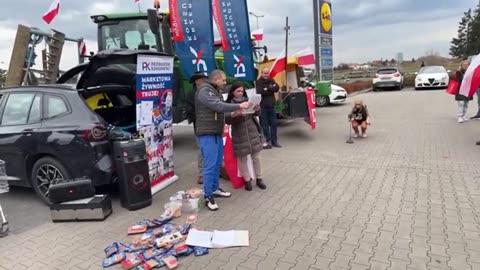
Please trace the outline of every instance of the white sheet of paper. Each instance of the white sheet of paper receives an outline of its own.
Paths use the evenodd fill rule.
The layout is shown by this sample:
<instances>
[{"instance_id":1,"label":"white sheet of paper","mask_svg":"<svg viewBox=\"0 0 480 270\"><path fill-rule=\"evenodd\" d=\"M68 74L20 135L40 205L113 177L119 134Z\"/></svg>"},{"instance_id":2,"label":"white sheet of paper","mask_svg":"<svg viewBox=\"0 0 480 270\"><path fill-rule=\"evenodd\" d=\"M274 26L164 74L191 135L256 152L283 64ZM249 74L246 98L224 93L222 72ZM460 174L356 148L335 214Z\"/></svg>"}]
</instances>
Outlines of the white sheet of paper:
<instances>
[{"instance_id":1,"label":"white sheet of paper","mask_svg":"<svg viewBox=\"0 0 480 270\"><path fill-rule=\"evenodd\" d=\"M215 248L223 248L234 247L249 246L249 236L248 231L234 230L230 230L232 231L215 231L213 232L212 241L212 247Z\"/></svg>"},{"instance_id":2,"label":"white sheet of paper","mask_svg":"<svg viewBox=\"0 0 480 270\"><path fill-rule=\"evenodd\" d=\"M254 112L254 108L255 106L260 104L262 98L260 94L251 94L253 95L249 95L249 103L250 101L253 105L249 108L243 111L243 114L253 114Z\"/></svg>"},{"instance_id":3,"label":"white sheet of paper","mask_svg":"<svg viewBox=\"0 0 480 270\"><path fill-rule=\"evenodd\" d=\"M141 125L151 125L152 123L152 119L153 101L142 101L141 104L140 124Z\"/></svg>"},{"instance_id":4,"label":"white sheet of paper","mask_svg":"<svg viewBox=\"0 0 480 270\"><path fill-rule=\"evenodd\" d=\"M205 231L201 231L193 229L192 228L189 232L185 243L190 246L196 246L201 247L212 248L212 240L213 232Z\"/></svg>"},{"instance_id":5,"label":"white sheet of paper","mask_svg":"<svg viewBox=\"0 0 480 270\"><path fill-rule=\"evenodd\" d=\"M212 241L212 245L216 247L217 248L230 247L234 245L235 241L235 233L232 231L214 231L213 234Z\"/></svg>"}]
</instances>

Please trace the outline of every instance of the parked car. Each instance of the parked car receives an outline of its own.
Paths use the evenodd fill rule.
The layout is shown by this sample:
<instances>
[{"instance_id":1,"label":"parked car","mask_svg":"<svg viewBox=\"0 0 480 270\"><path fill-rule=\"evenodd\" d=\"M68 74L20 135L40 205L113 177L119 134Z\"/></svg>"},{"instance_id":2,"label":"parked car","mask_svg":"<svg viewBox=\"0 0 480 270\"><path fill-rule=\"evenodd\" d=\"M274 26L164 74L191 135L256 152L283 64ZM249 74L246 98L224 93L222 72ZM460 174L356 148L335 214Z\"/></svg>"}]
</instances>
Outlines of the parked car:
<instances>
[{"instance_id":1,"label":"parked car","mask_svg":"<svg viewBox=\"0 0 480 270\"><path fill-rule=\"evenodd\" d=\"M347 97L347 92L344 88L337 85L331 84L331 92L325 105L334 104L338 104L343 103L346 101Z\"/></svg>"},{"instance_id":2,"label":"parked car","mask_svg":"<svg viewBox=\"0 0 480 270\"><path fill-rule=\"evenodd\" d=\"M348 95L346 90L344 88L337 85L331 84L331 90L329 95L316 95L316 106L321 107L327 106L331 104L337 104L342 103L346 101ZM316 82L314 82L303 80L302 82L301 80L302 86L303 87L310 87L315 88L315 86Z\"/></svg>"},{"instance_id":3,"label":"parked car","mask_svg":"<svg viewBox=\"0 0 480 270\"><path fill-rule=\"evenodd\" d=\"M381 89L385 89L387 88L400 90L403 89L404 83L404 77L401 73L399 69L395 67L387 67L378 69L373 79L373 91L377 91Z\"/></svg>"},{"instance_id":4,"label":"parked car","mask_svg":"<svg viewBox=\"0 0 480 270\"><path fill-rule=\"evenodd\" d=\"M415 73L416 74L415 83L415 90L433 88L447 88L449 81L449 72L442 66L425 66Z\"/></svg>"},{"instance_id":5,"label":"parked car","mask_svg":"<svg viewBox=\"0 0 480 270\"><path fill-rule=\"evenodd\" d=\"M106 123L88 107L76 89L63 85L46 85L44 86L37 86L5 88L0 93L0 158L6 162L7 174L21 179L21 181L13 181L9 184L28 187L32 187L44 202L48 203L48 191L50 184L71 179L89 177L95 185L109 184L112 178L110 150Z\"/></svg>"},{"instance_id":6,"label":"parked car","mask_svg":"<svg viewBox=\"0 0 480 270\"><path fill-rule=\"evenodd\" d=\"M134 50L107 50L98 53L87 63L73 68L62 75L57 81L57 85L5 88L0 93L0 158L6 161L7 174L22 179L10 183L33 188L43 201L48 203L48 189L50 184L72 179L87 177L97 186L114 183L116 178L112 162L112 154L110 138L119 136L121 138L136 132L136 76L138 55L165 55L157 52Z\"/></svg>"}]
</instances>

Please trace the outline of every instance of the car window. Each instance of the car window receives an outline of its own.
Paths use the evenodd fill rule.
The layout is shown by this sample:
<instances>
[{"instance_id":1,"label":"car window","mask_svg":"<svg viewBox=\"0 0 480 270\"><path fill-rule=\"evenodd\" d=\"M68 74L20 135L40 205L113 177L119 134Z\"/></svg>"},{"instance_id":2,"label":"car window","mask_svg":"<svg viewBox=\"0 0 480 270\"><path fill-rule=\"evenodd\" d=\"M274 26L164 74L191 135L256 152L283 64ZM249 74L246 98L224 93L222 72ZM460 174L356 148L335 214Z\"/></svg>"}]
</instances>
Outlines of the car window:
<instances>
[{"instance_id":1,"label":"car window","mask_svg":"<svg viewBox=\"0 0 480 270\"><path fill-rule=\"evenodd\" d=\"M377 71L377 74L392 74L397 72L397 69L381 69Z\"/></svg>"},{"instance_id":2,"label":"car window","mask_svg":"<svg viewBox=\"0 0 480 270\"><path fill-rule=\"evenodd\" d=\"M69 111L67 105L64 100L64 99L58 96L49 96L51 95L47 96L46 109L46 118L52 118L59 115L66 113Z\"/></svg>"},{"instance_id":3,"label":"car window","mask_svg":"<svg viewBox=\"0 0 480 270\"><path fill-rule=\"evenodd\" d=\"M1 121L1 126L14 125L18 125L27 124L29 113L35 94L33 93L15 93L9 95L5 106Z\"/></svg>"},{"instance_id":4,"label":"car window","mask_svg":"<svg viewBox=\"0 0 480 270\"><path fill-rule=\"evenodd\" d=\"M422 68L419 73L446 73L446 69L444 67L440 66L428 66L423 68Z\"/></svg>"},{"instance_id":5,"label":"car window","mask_svg":"<svg viewBox=\"0 0 480 270\"><path fill-rule=\"evenodd\" d=\"M40 111L41 105L41 95L36 95L31 106L29 115L28 119L28 123L36 123L40 122L41 118L41 109Z\"/></svg>"}]
</instances>

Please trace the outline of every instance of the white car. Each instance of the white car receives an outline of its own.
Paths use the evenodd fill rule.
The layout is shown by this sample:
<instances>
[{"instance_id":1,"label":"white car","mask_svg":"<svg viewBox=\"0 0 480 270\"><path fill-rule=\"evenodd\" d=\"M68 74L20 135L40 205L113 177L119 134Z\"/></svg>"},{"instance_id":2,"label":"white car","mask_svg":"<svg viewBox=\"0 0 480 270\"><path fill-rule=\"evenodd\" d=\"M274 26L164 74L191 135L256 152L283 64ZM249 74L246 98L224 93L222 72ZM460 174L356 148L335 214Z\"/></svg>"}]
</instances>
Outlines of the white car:
<instances>
[{"instance_id":1,"label":"white car","mask_svg":"<svg viewBox=\"0 0 480 270\"><path fill-rule=\"evenodd\" d=\"M403 88L404 82L404 77L401 73L398 68L394 67L386 67L378 69L372 82L373 86L373 91L377 91L380 89L390 88L394 88L400 90Z\"/></svg>"},{"instance_id":2,"label":"white car","mask_svg":"<svg viewBox=\"0 0 480 270\"><path fill-rule=\"evenodd\" d=\"M448 86L449 80L449 75L447 70L442 66L425 66L415 73L416 74L415 83L415 90L431 88L436 88L440 87L445 88Z\"/></svg>"},{"instance_id":3,"label":"white car","mask_svg":"<svg viewBox=\"0 0 480 270\"><path fill-rule=\"evenodd\" d=\"M327 96L316 96L316 105L320 107L329 106L327 105L334 104L339 104L345 102L347 97L347 91L343 88L337 85L331 84L331 93Z\"/></svg>"}]
</instances>

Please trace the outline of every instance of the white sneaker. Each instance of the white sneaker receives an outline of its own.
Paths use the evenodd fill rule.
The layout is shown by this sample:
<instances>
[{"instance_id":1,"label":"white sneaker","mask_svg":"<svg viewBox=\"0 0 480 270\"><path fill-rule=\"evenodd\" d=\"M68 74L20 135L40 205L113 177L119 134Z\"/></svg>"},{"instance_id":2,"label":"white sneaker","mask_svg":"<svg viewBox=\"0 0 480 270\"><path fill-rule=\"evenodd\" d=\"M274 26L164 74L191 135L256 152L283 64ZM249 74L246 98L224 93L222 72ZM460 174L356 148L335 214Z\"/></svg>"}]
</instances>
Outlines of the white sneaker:
<instances>
[{"instance_id":1,"label":"white sneaker","mask_svg":"<svg viewBox=\"0 0 480 270\"><path fill-rule=\"evenodd\" d=\"M458 123L462 123L465 122L465 119L461 117L458 118Z\"/></svg>"},{"instance_id":2,"label":"white sneaker","mask_svg":"<svg viewBox=\"0 0 480 270\"><path fill-rule=\"evenodd\" d=\"M465 117L463 117L464 122L470 121L469 120L469 119Z\"/></svg>"},{"instance_id":3,"label":"white sneaker","mask_svg":"<svg viewBox=\"0 0 480 270\"><path fill-rule=\"evenodd\" d=\"M216 197L231 197L231 193L225 191L220 188L218 189L212 193Z\"/></svg>"},{"instance_id":4,"label":"white sneaker","mask_svg":"<svg viewBox=\"0 0 480 270\"><path fill-rule=\"evenodd\" d=\"M363 138L367 138L367 134L365 132L362 136Z\"/></svg>"},{"instance_id":5,"label":"white sneaker","mask_svg":"<svg viewBox=\"0 0 480 270\"><path fill-rule=\"evenodd\" d=\"M358 138L359 136L356 132L353 136L353 138Z\"/></svg>"},{"instance_id":6,"label":"white sneaker","mask_svg":"<svg viewBox=\"0 0 480 270\"><path fill-rule=\"evenodd\" d=\"M215 201L213 197L209 197L205 199L205 204L209 210L214 211L218 210L218 206Z\"/></svg>"}]
</instances>

